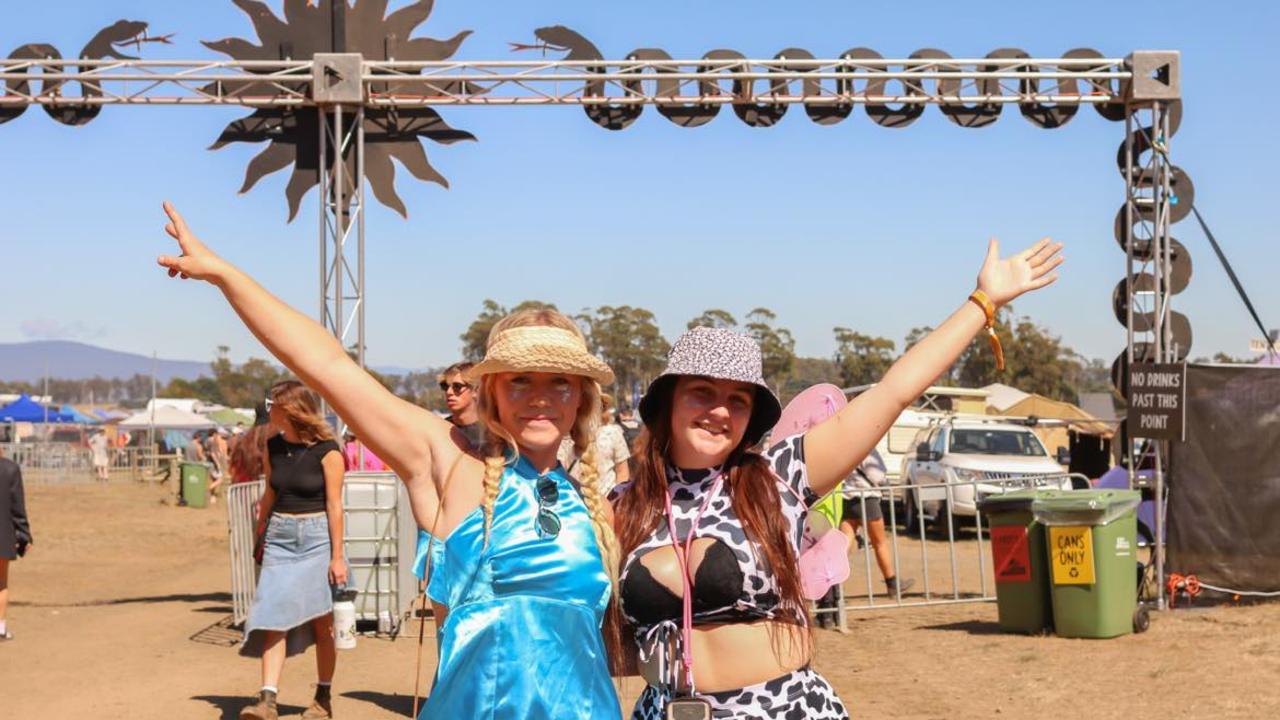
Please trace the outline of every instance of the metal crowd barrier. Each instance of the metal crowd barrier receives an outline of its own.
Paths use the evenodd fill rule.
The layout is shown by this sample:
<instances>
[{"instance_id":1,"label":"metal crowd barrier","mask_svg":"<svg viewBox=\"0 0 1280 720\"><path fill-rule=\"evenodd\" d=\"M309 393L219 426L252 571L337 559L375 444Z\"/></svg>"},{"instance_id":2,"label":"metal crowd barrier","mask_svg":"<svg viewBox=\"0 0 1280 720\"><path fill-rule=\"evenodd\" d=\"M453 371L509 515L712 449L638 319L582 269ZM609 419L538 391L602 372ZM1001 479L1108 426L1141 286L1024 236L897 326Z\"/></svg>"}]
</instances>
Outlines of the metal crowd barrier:
<instances>
[{"instance_id":1,"label":"metal crowd barrier","mask_svg":"<svg viewBox=\"0 0 1280 720\"><path fill-rule=\"evenodd\" d=\"M357 622L374 627L377 633L394 636L399 633L417 595L417 581L412 572L418 532L403 484L393 473L348 472L344 482L344 537L345 553L350 571L347 585L358 590L355 601ZM230 528L230 554L233 622L240 626L247 618L256 588L257 570L253 557L257 505L263 491L263 480L249 483L235 483L227 487L227 509Z\"/></svg>"},{"instance_id":2,"label":"metal crowd barrier","mask_svg":"<svg viewBox=\"0 0 1280 720\"><path fill-rule=\"evenodd\" d=\"M22 443L0 443L0 453L23 468L24 480L35 483L82 483L93 482L96 478L92 462L92 451L86 447L64 442L26 442ZM144 480L153 475L157 466L157 456L153 448L126 447L107 449L109 476L114 477L124 476L132 480Z\"/></svg>"},{"instance_id":3,"label":"metal crowd barrier","mask_svg":"<svg viewBox=\"0 0 1280 720\"><path fill-rule=\"evenodd\" d=\"M916 584L906 592L887 590L865 527L861 527L862 547L850 552L851 572L848 580L836 587L835 607L825 608L810 607L814 617L826 614L834 615L837 630L847 631L847 612L875 609L931 606L995 601L994 575L989 558L989 526L982 513L975 510L972 516L955 514L954 509L957 496L976 505L982 498L1031 487L1061 488L1065 489L1090 487L1090 481L1084 475L1063 473L1052 475L1030 475L937 484L896 484L862 492L880 493L882 498L860 496L856 500L863 509L870 503L881 502L892 570L900 583L911 578ZM909 533L898 505L911 495L940 503L928 530L923 519Z\"/></svg>"},{"instance_id":4,"label":"metal crowd barrier","mask_svg":"<svg viewBox=\"0 0 1280 720\"><path fill-rule=\"evenodd\" d=\"M229 523L229 541L233 619L234 625L241 626L246 621L256 588L257 570L253 555L258 501L263 494L264 480L250 482L234 483L226 487L226 505Z\"/></svg>"},{"instance_id":5,"label":"metal crowd barrier","mask_svg":"<svg viewBox=\"0 0 1280 720\"><path fill-rule=\"evenodd\" d=\"M94 478L90 449L63 442L0 443L3 456L19 465L23 471L24 481L34 483L71 483L92 482Z\"/></svg>"}]
</instances>

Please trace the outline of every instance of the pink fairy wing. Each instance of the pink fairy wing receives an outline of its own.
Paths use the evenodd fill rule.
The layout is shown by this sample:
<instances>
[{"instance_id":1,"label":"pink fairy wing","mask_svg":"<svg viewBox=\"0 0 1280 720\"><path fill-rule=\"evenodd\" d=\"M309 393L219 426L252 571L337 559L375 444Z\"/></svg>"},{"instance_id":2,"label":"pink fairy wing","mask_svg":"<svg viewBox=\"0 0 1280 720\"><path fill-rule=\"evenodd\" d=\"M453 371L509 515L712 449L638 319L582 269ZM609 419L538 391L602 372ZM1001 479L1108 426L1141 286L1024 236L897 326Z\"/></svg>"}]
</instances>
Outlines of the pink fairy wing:
<instances>
[{"instance_id":1,"label":"pink fairy wing","mask_svg":"<svg viewBox=\"0 0 1280 720\"><path fill-rule=\"evenodd\" d=\"M808 600L819 600L830 587L845 581L851 575L847 552L849 543L847 536L837 530L829 530L817 540L815 544L801 554L799 561L799 566L803 593Z\"/></svg>"},{"instance_id":2,"label":"pink fairy wing","mask_svg":"<svg viewBox=\"0 0 1280 720\"><path fill-rule=\"evenodd\" d=\"M780 418L771 431L770 442L774 443L791 436L802 433L832 416L848 403L842 391L834 385L825 383L812 386L795 396L784 409Z\"/></svg>"}]
</instances>

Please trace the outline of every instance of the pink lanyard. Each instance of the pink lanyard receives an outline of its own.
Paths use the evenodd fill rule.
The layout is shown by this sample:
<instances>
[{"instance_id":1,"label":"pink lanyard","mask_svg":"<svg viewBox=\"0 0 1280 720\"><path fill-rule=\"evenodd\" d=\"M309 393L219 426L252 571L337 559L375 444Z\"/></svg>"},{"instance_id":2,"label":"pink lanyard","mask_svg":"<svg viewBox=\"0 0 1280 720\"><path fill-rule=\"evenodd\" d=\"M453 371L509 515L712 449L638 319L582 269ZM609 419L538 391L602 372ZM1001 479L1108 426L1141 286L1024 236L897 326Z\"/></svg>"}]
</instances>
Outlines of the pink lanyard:
<instances>
[{"instance_id":1,"label":"pink lanyard","mask_svg":"<svg viewBox=\"0 0 1280 720\"><path fill-rule=\"evenodd\" d=\"M722 475L717 471L712 485L698 513L694 518L690 531L684 542L683 555L677 536L669 491L664 493L669 534L676 556L681 568L683 580L683 613L681 655L686 677L686 684L692 694L694 688L692 667L693 663L691 645L693 620L692 603L693 579L690 573L688 559L700 520L721 487L723 479Z\"/></svg>"}]
</instances>

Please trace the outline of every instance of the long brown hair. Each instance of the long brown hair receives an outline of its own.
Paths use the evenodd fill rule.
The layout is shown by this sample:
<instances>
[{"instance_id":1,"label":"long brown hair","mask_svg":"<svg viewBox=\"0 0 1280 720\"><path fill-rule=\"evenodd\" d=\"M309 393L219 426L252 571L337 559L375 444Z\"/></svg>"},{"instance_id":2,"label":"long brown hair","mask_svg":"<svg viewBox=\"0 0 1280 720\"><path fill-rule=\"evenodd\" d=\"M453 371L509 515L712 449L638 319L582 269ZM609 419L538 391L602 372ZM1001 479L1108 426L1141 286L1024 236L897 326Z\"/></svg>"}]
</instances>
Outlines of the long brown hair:
<instances>
[{"instance_id":1,"label":"long brown hair","mask_svg":"<svg viewBox=\"0 0 1280 720\"><path fill-rule=\"evenodd\" d=\"M333 431L321 414L320 402L316 394L296 379L277 382L268 392L268 396L285 414L292 428L299 436L302 443L306 445L313 445L323 441L335 439Z\"/></svg>"},{"instance_id":2,"label":"long brown hair","mask_svg":"<svg viewBox=\"0 0 1280 720\"><path fill-rule=\"evenodd\" d=\"M745 438L727 457L723 470L733 509L740 520L747 535L761 550L777 586L780 602L781 619L806 623L807 607L801 589L798 559L787 521L779 511L781 504L777 478L763 457L750 449L750 442ZM654 389L660 394L660 411L651 426L647 424L636 441L635 465L630 488L615 501L615 524L623 557L628 557L657 527L664 519L668 464L665 454L672 437L670 410L676 383L667 382Z\"/></svg>"},{"instance_id":3,"label":"long brown hair","mask_svg":"<svg viewBox=\"0 0 1280 720\"><path fill-rule=\"evenodd\" d=\"M268 433L269 424L255 425L235 438L230 450L229 464L233 482L239 478L246 478L250 480L255 480L263 473L266 442Z\"/></svg>"}]
</instances>

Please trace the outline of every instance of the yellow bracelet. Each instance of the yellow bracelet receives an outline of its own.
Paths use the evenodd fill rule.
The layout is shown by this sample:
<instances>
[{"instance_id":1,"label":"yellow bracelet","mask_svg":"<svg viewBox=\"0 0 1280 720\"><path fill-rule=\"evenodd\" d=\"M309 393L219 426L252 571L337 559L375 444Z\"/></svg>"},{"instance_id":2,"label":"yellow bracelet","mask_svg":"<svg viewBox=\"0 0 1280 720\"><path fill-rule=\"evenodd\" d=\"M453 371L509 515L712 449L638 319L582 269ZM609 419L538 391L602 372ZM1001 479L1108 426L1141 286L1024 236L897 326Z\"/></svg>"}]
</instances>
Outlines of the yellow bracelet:
<instances>
[{"instance_id":1,"label":"yellow bracelet","mask_svg":"<svg viewBox=\"0 0 1280 720\"><path fill-rule=\"evenodd\" d=\"M977 289L967 298L977 304L985 316L985 328L988 334L988 338L995 358L997 371L1004 371L1005 363L1002 345L995 329L996 311L994 304L983 290Z\"/></svg>"}]
</instances>

